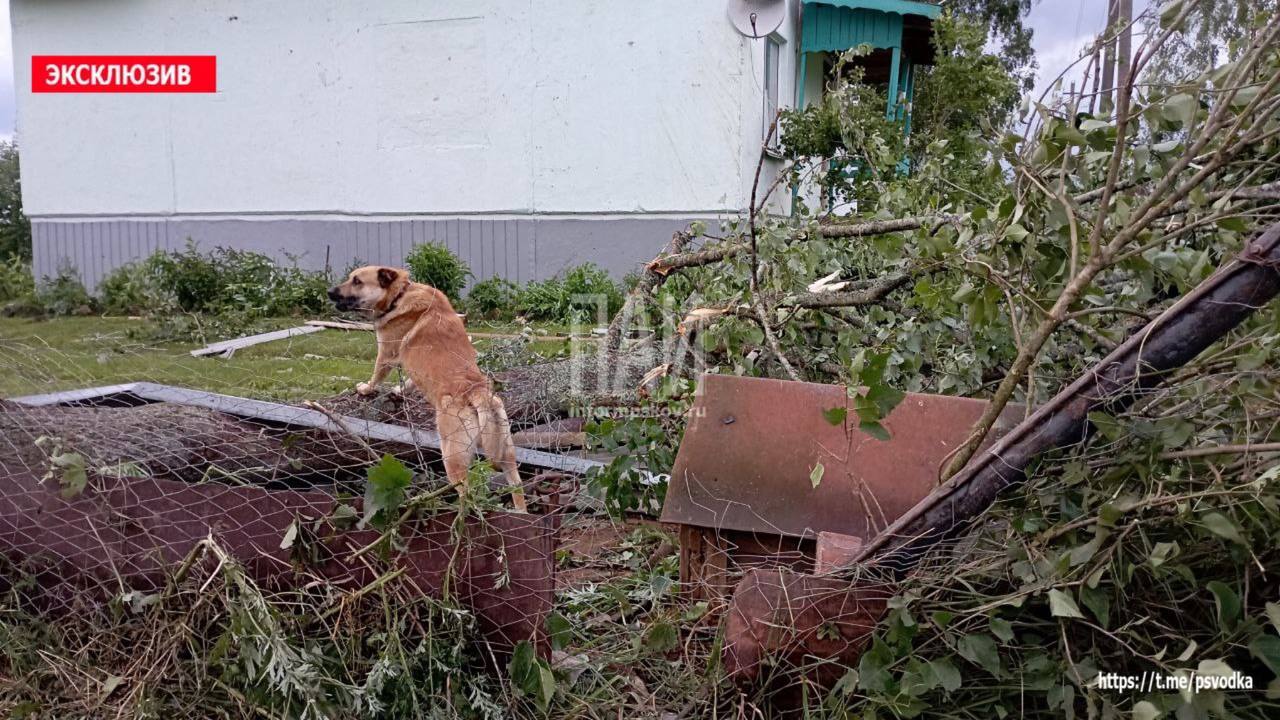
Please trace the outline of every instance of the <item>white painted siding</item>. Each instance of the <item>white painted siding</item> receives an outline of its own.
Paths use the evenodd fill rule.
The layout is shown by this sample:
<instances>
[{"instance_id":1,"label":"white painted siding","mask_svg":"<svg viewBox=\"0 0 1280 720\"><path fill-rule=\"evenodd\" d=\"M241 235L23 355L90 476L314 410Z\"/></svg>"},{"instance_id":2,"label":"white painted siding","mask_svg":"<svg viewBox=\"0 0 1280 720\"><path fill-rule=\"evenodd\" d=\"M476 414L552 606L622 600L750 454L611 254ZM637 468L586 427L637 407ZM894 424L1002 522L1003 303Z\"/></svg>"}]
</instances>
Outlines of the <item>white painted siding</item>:
<instances>
[{"instance_id":1,"label":"white painted siding","mask_svg":"<svg viewBox=\"0 0 1280 720\"><path fill-rule=\"evenodd\" d=\"M466 0L354 2L347 0L13 0L11 7L25 206L30 215L95 217L305 215L309 214L636 213L704 214L737 210L746 206L761 141L764 42L741 38L726 21L724 0ZM29 75L31 54L216 54L219 92L212 95L32 95ZM795 95L794 16L782 28L780 99L788 105Z\"/></svg>"}]
</instances>

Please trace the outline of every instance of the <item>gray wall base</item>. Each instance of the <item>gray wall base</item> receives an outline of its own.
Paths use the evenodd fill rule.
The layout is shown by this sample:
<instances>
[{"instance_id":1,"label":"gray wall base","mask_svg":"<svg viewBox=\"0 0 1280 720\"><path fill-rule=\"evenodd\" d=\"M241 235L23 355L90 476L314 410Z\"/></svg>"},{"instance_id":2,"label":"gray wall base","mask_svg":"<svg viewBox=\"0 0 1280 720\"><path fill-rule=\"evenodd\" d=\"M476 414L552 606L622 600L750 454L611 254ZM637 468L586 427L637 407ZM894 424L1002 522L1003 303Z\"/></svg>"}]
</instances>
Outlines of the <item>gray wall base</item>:
<instances>
[{"instance_id":1,"label":"gray wall base","mask_svg":"<svg viewBox=\"0 0 1280 720\"><path fill-rule=\"evenodd\" d=\"M109 271L159 250L181 250L191 239L204 252L220 247L257 251L313 271L328 267L337 275L358 262L403 266L403 258L414 244L432 242L446 245L469 264L477 280L497 276L521 283L549 278L568 267L590 261L605 268L618 278L641 267L668 243L672 234L698 217L675 219L668 217L595 217L561 218L531 216L518 218L378 219L33 219L34 273L37 279L54 276L64 263L75 269L91 292Z\"/></svg>"}]
</instances>

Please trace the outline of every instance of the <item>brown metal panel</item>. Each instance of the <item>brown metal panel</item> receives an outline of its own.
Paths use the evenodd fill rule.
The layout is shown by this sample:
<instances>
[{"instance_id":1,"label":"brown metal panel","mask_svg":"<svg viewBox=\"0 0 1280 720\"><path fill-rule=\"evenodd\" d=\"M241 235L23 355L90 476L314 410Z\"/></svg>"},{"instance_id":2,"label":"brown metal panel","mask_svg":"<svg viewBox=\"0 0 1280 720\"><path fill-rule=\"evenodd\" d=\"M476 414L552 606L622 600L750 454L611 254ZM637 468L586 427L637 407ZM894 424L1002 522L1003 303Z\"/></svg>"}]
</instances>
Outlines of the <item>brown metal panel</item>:
<instances>
[{"instance_id":1,"label":"brown metal panel","mask_svg":"<svg viewBox=\"0 0 1280 720\"><path fill-rule=\"evenodd\" d=\"M379 574L375 564L350 559L353 552L377 540L379 533L372 530L342 530L326 525L318 535L317 559L300 569L289 551L280 547L282 537L295 518L321 519L331 516L338 501L330 493L290 491L209 483L192 484L156 478L96 478L80 495L67 500L18 460L0 456L0 554L43 589L48 607L71 609L71 599L104 602L118 594L123 586L145 592L158 591L199 542L210 537L244 566L250 577L267 589L298 587L319 576L351 591L369 585ZM549 648L543 625L554 601L556 517L490 511L483 519L468 519L459 538L453 513L443 513L408 522L401 530L402 552L394 553L389 562L405 568L404 582L434 597L442 593L447 573L455 599L475 614L481 634L500 653L529 638L545 653ZM351 501L359 513L360 500Z\"/></svg>"},{"instance_id":2,"label":"brown metal panel","mask_svg":"<svg viewBox=\"0 0 1280 720\"><path fill-rule=\"evenodd\" d=\"M869 538L928 494L936 485L941 462L962 442L987 405L982 400L909 393L882 423L892 436L885 442L859 430L855 412L843 386L705 374L675 463L661 520L667 523L815 538L819 530ZM847 409L847 422L832 426L823 411L841 407ZM996 430L996 435L1021 417L1021 408L1009 408ZM825 469L816 488L810 480L811 472L819 461Z\"/></svg>"}]
</instances>

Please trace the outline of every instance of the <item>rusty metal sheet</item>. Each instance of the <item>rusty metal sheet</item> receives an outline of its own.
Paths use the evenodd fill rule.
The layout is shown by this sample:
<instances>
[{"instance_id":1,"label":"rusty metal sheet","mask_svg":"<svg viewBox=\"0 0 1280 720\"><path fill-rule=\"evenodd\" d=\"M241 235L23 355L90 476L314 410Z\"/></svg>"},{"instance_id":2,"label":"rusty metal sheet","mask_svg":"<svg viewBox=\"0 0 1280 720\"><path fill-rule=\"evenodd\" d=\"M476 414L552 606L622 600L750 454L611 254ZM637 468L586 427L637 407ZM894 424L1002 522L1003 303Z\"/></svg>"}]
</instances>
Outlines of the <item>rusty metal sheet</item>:
<instances>
[{"instance_id":1,"label":"rusty metal sheet","mask_svg":"<svg viewBox=\"0 0 1280 720\"><path fill-rule=\"evenodd\" d=\"M61 497L57 484L43 482L28 466L0 457L0 555L43 590L45 607L71 609L80 601L106 602L126 588L146 592L157 592L198 543L211 536L265 589L295 588L319 577L351 590L367 586L379 572L370 562L348 561L354 551L378 539L377 531L338 529L325 523L317 537L316 557L302 568L280 542L295 518L322 519L332 516L338 500L325 492L274 490L209 482L196 484L147 477L98 479L73 499ZM507 652L522 640L530 640L545 653L550 650L543 624L554 602L557 517L496 512L466 522L459 549L453 512L413 520L401 529L402 551L393 554L389 561L406 569L403 579L424 593L438 596L450 571L450 588L458 602L475 613L481 634L499 654ZM359 513L359 499L351 500Z\"/></svg>"},{"instance_id":2,"label":"rusty metal sheet","mask_svg":"<svg viewBox=\"0 0 1280 720\"><path fill-rule=\"evenodd\" d=\"M749 686L765 681L775 691L798 688L801 684L785 673L769 675L768 670L774 668L800 669L820 687L829 688L844 674L847 667L854 666L893 593L891 587L854 584L846 579L800 574L784 569L769 570L755 569L748 572L735 588L728 610L722 659L727 675L740 685ZM841 662L810 662L814 658L834 659Z\"/></svg>"},{"instance_id":3,"label":"rusty metal sheet","mask_svg":"<svg viewBox=\"0 0 1280 720\"><path fill-rule=\"evenodd\" d=\"M935 487L941 463L965 438L988 404L981 400L911 393L881 422L892 436L885 442L859 430L854 410L843 386L705 374L674 466L661 520L667 523L815 538L820 530L868 539L901 515ZM1022 407L1009 407L991 435L998 436L1023 417ZM843 425L833 425L823 416L826 410L843 407L848 417ZM810 474L818 462L824 469L820 482L814 487Z\"/></svg>"}]
</instances>

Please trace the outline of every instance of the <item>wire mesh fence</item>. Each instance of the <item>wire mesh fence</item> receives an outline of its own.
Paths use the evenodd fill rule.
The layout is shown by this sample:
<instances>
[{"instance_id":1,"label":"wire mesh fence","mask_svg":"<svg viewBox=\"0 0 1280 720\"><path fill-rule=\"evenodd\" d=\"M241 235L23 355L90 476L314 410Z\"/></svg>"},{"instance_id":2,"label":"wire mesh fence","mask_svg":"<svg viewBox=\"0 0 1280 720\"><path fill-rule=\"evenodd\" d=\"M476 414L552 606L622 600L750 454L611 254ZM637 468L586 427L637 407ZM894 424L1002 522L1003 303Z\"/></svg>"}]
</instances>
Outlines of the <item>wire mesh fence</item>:
<instances>
[{"instance_id":1,"label":"wire mesh fence","mask_svg":"<svg viewBox=\"0 0 1280 720\"><path fill-rule=\"evenodd\" d=\"M372 360L372 334L333 332L254 347L239 357L192 357L185 346L134 341L128 323L94 318L8 326L0 342L0 363L6 375L0 409L0 554L4 647L0 707L48 717L197 714L197 706L236 716L264 709L284 716L329 717L480 710L518 706L504 677L514 656L536 672L551 650L546 625L555 601L556 540L564 516L557 465L579 472L591 464L535 450L519 451L533 514L510 513L509 490L484 461L472 465L464 500L445 479L434 411L419 395L389 393L367 399L349 391ZM515 428L534 426L553 415L525 402ZM57 336L65 324L79 325L74 336Z\"/></svg>"}]
</instances>

